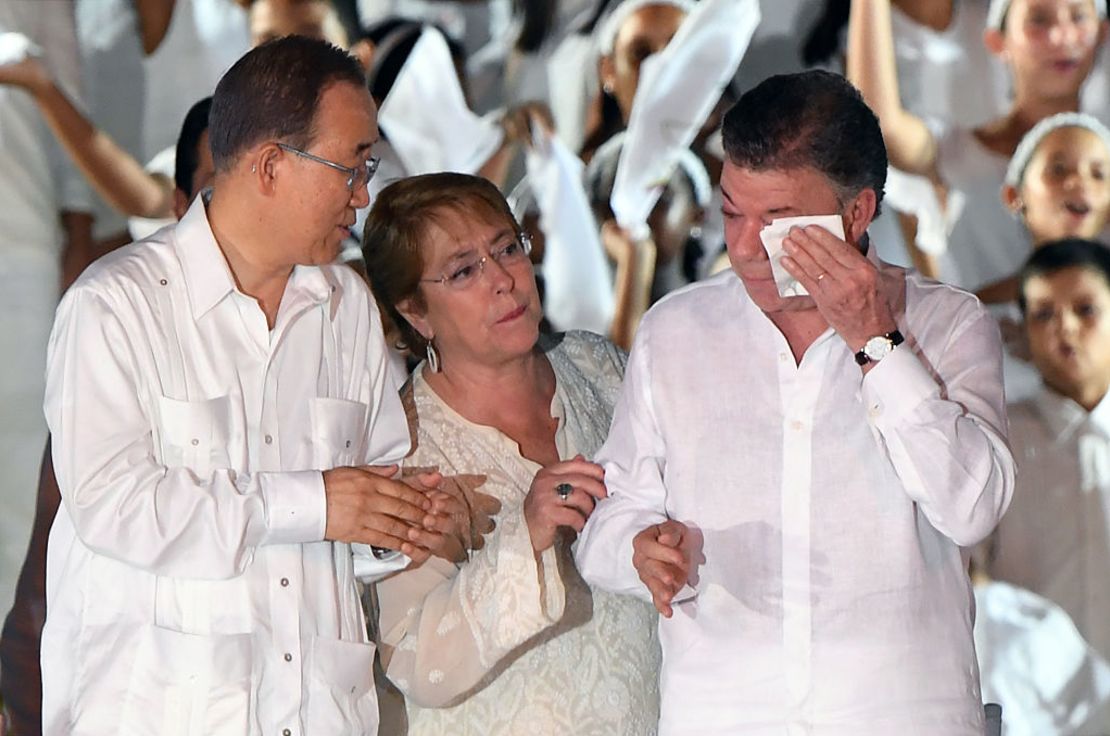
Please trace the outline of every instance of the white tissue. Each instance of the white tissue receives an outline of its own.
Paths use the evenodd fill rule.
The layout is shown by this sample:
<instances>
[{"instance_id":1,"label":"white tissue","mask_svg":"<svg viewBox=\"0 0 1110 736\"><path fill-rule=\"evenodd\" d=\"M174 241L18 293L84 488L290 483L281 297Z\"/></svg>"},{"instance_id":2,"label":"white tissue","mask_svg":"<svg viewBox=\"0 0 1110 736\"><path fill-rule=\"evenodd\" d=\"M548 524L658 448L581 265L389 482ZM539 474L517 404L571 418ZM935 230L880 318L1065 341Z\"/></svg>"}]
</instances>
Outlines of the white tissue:
<instances>
[{"instance_id":1,"label":"white tissue","mask_svg":"<svg viewBox=\"0 0 1110 736\"><path fill-rule=\"evenodd\" d=\"M819 216L801 216L775 219L760 231L760 237L769 257L775 282L781 297L809 295L807 289L791 275L780 263L783 256L783 241L793 227L821 226L836 237L844 239L843 223L840 215L821 215Z\"/></svg>"}]
</instances>

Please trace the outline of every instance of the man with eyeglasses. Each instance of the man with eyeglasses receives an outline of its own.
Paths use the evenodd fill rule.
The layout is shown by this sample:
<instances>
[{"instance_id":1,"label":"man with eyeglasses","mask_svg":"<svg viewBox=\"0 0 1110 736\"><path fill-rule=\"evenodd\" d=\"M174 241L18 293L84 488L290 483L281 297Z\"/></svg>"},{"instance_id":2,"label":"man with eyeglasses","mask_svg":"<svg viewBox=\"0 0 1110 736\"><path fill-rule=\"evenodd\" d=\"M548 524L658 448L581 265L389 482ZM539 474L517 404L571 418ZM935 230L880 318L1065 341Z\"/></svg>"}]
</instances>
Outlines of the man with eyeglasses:
<instances>
[{"instance_id":1,"label":"man with eyeglasses","mask_svg":"<svg viewBox=\"0 0 1110 736\"><path fill-rule=\"evenodd\" d=\"M59 308L50 346L45 411L54 440L53 458L63 502L52 527L47 554L47 618L42 638L44 734L164 733L245 734L375 734L378 712L372 679L374 648L368 641L355 579L386 573L432 554L457 557L459 544L447 497L434 489L439 477L426 473L417 489L391 477L410 444L406 421L388 367L378 311L364 283L348 268L333 264L373 174L377 116L356 60L325 42L290 36L252 50L229 70L215 91L208 133L216 171L212 193L195 201L177 226L97 261L71 288Z\"/></svg>"}]
</instances>

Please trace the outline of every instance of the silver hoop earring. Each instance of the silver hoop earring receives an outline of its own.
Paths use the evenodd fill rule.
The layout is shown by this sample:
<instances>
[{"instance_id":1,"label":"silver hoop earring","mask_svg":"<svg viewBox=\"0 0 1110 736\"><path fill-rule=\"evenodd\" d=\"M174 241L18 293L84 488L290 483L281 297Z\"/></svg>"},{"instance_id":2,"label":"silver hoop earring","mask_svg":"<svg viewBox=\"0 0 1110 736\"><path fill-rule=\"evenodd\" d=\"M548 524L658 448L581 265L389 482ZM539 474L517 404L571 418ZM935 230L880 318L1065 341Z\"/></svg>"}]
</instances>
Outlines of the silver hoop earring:
<instances>
[{"instance_id":1,"label":"silver hoop earring","mask_svg":"<svg viewBox=\"0 0 1110 736\"><path fill-rule=\"evenodd\" d=\"M441 369L439 356L433 344L429 341L426 346L426 357L428 365L433 373L439 373Z\"/></svg>"}]
</instances>

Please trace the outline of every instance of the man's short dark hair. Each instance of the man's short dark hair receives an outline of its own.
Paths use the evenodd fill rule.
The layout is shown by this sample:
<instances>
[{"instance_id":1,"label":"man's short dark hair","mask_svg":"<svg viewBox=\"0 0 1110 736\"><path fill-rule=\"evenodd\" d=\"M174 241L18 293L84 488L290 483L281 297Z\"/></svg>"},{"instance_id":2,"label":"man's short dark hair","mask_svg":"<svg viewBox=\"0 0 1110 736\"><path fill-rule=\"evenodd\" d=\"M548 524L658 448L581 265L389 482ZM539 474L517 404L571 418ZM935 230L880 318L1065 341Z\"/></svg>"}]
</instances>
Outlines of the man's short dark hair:
<instances>
[{"instance_id":1,"label":"man's short dark hair","mask_svg":"<svg viewBox=\"0 0 1110 736\"><path fill-rule=\"evenodd\" d=\"M360 64L349 54L327 42L298 36L287 36L267 42L249 51L226 72L217 85L209 117L209 137L215 168L223 172L246 150L265 140L279 140L299 148L307 148L314 135L315 113L324 91L331 84L345 82L364 88L365 80Z\"/></svg>"},{"instance_id":2,"label":"man's short dark hair","mask_svg":"<svg viewBox=\"0 0 1110 736\"><path fill-rule=\"evenodd\" d=\"M888 161L878 119L863 100L859 92L841 75L815 70L794 74L772 76L744 94L725 116L722 129L725 151L734 165L755 171L810 167L824 174L838 191L838 198L843 202L866 188L874 189L877 198L876 215L883 197Z\"/></svg>"},{"instance_id":3,"label":"man's short dark hair","mask_svg":"<svg viewBox=\"0 0 1110 736\"><path fill-rule=\"evenodd\" d=\"M1097 241L1078 238L1067 238L1046 243L1036 249L1023 266L1019 274L1018 304L1024 316L1026 312L1027 304L1025 292L1028 281L1035 277L1048 276L1069 268L1083 268L1101 276L1110 288L1110 248Z\"/></svg>"},{"instance_id":4,"label":"man's short dark hair","mask_svg":"<svg viewBox=\"0 0 1110 736\"><path fill-rule=\"evenodd\" d=\"M208 128L212 97L206 97L193 105L186 114L182 128L176 144L174 178L176 187L182 191L191 200L194 194L192 190L193 178L199 164L199 142L202 135Z\"/></svg>"}]
</instances>

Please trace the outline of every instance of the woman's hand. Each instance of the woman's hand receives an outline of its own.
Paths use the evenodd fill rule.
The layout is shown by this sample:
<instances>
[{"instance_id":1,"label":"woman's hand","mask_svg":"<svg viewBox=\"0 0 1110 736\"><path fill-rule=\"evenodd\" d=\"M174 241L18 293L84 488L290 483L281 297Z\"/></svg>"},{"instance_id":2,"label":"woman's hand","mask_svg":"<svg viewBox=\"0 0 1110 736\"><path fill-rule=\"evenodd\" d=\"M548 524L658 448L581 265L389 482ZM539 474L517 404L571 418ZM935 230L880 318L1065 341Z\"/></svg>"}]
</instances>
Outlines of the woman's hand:
<instances>
[{"instance_id":1,"label":"woman's hand","mask_svg":"<svg viewBox=\"0 0 1110 736\"><path fill-rule=\"evenodd\" d=\"M577 455L574 459L553 464L542 469L536 474L524 503L524 513L535 553L540 554L554 544L559 528L564 527L572 528L576 533L581 532L598 499L605 498L607 493L604 483L604 468Z\"/></svg>"}]
</instances>

